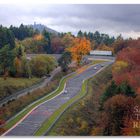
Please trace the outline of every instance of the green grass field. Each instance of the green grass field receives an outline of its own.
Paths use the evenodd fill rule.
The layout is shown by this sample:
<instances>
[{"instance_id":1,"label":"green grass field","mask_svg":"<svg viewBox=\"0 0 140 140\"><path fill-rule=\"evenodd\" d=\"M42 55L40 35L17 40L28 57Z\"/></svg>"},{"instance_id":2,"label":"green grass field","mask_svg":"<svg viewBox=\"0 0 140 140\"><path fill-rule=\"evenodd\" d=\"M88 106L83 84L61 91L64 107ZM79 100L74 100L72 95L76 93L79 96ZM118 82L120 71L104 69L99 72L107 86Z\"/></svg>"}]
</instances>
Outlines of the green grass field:
<instances>
[{"instance_id":1,"label":"green grass field","mask_svg":"<svg viewBox=\"0 0 140 140\"><path fill-rule=\"evenodd\" d=\"M40 81L42 79L38 78L30 78L32 79L24 78L12 78L10 77L5 80L1 77L0 78L0 99L4 99L3 98L10 95L19 90L29 87L34 84Z\"/></svg>"}]
</instances>

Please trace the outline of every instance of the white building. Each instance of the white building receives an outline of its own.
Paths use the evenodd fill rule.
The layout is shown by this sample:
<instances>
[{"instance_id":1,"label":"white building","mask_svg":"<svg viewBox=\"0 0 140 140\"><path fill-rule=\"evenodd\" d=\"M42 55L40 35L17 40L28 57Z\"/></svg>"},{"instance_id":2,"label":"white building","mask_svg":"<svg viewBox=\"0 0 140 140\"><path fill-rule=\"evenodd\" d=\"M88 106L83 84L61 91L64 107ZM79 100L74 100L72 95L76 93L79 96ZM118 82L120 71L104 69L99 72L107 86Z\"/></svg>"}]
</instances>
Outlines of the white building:
<instances>
[{"instance_id":1,"label":"white building","mask_svg":"<svg viewBox=\"0 0 140 140\"><path fill-rule=\"evenodd\" d=\"M92 50L91 52L90 50L90 55L95 55L98 56L96 55L101 56L112 56L112 51L106 51L96 50Z\"/></svg>"}]
</instances>

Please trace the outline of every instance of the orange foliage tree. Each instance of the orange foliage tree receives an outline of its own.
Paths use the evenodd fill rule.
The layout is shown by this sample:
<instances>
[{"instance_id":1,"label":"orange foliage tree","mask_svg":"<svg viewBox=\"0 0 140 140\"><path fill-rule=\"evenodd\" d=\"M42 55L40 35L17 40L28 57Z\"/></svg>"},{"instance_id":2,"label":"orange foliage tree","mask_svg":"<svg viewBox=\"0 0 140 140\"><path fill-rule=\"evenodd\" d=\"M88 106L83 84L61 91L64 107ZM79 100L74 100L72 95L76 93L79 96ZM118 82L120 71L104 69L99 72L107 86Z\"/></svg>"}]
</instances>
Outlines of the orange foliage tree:
<instances>
[{"instance_id":1,"label":"orange foliage tree","mask_svg":"<svg viewBox=\"0 0 140 140\"><path fill-rule=\"evenodd\" d=\"M111 135L115 136L122 135L124 134L123 128L124 129L127 127L124 124L124 118L126 118L126 117L130 120L132 117L133 113L133 109L135 105L135 101L134 98L130 97L127 97L123 95L118 95L114 96L106 101L104 105L104 114L102 119L101 122L103 126L102 126L104 129L104 135Z\"/></svg>"},{"instance_id":2,"label":"orange foliage tree","mask_svg":"<svg viewBox=\"0 0 140 140\"><path fill-rule=\"evenodd\" d=\"M33 39L37 41L44 39L44 38L42 34L38 34L34 36Z\"/></svg>"},{"instance_id":3,"label":"orange foliage tree","mask_svg":"<svg viewBox=\"0 0 140 140\"><path fill-rule=\"evenodd\" d=\"M22 60L20 58L16 57L14 60L14 66L16 70L16 75L17 77L21 76L22 70Z\"/></svg>"},{"instance_id":4,"label":"orange foliage tree","mask_svg":"<svg viewBox=\"0 0 140 140\"><path fill-rule=\"evenodd\" d=\"M72 59L77 62L78 66L79 65L84 55L88 54L91 49L90 41L85 39L86 38L75 38L74 43L75 44L71 47L67 49L67 50L71 52L72 56Z\"/></svg>"}]
</instances>

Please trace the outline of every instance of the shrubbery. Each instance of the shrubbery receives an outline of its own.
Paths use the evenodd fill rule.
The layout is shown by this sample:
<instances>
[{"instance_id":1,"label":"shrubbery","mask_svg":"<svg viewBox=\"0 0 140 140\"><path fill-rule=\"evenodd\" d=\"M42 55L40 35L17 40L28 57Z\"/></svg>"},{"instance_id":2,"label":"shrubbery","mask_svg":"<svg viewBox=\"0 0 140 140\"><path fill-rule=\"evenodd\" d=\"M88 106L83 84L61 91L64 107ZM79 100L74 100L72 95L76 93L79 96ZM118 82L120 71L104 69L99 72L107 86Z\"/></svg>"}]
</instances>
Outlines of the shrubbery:
<instances>
[{"instance_id":1,"label":"shrubbery","mask_svg":"<svg viewBox=\"0 0 140 140\"><path fill-rule=\"evenodd\" d=\"M32 60L27 59L25 51L23 46L21 44L14 49L13 50L9 49L9 46L7 46L3 47L0 51L0 60L1 58L0 66L0 70L1 68L0 74L5 76L6 77L10 76L15 77L25 77L30 78L33 76L37 77L41 77L47 74L48 74L57 67L57 62L55 58L51 56L45 55L38 55L32 58L30 59Z\"/></svg>"},{"instance_id":2,"label":"shrubbery","mask_svg":"<svg viewBox=\"0 0 140 140\"><path fill-rule=\"evenodd\" d=\"M56 59L50 56L44 55L39 55L33 58L32 59L30 62L31 67L32 75L39 77L43 77L41 76L48 74L55 68L56 68L57 64L56 60L54 60Z\"/></svg>"}]
</instances>

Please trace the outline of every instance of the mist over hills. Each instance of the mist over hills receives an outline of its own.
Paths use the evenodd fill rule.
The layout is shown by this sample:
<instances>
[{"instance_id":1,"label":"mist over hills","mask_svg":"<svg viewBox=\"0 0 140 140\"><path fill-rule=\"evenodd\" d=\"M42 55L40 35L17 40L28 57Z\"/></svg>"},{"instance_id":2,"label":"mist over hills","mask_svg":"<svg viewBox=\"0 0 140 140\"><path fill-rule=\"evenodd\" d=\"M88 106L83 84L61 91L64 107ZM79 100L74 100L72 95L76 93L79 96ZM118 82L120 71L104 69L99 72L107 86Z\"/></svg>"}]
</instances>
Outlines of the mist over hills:
<instances>
[{"instance_id":1,"label":"mist over hills","mask_svg":"<svg viewBox=\"0 0 140 140\"><path fill-rule=\"evenodd\" d=\"M45 28L46 31L51 33L58 34L58 32L50 28L45 25L38 23L34 22L34 24L28 25L31 27L35 30L39 30L37 31L42 32Z\"/></svg>"}]
</instances>

